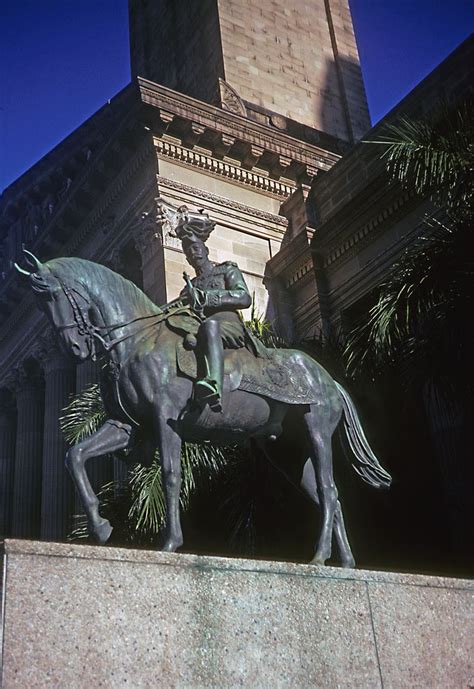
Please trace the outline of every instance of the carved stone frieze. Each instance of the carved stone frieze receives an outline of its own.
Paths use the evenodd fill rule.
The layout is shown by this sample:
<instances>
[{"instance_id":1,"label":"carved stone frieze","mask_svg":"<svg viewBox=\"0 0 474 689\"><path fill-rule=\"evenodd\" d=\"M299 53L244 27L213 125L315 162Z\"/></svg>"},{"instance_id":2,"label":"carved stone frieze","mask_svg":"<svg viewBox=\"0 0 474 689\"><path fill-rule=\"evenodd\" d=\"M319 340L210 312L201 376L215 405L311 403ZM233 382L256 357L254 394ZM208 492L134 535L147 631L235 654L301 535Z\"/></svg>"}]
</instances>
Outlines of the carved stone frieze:
<instances>
[{"instance_id":1,"label":"carved stone frieze","mask_svg":"<svg viewBox=\"0 0 474 689\"><path fill-rule=\"evenodd\" d=\"M219 195L190 186L162 176L157 176L158 185L162 185L167 188L183 194L190 195L219 205L226 211L229 209L248 215L256 219L264 221L263 223L257 223L267 228L268 223L281 226L283 229L287 227L288 221L285 217L257 209Z\"/></svg>"},{"instance_id":2,"label":"carved stone frieze","mask_svg":"<svg viewBox=\"0 0 474 689\"><path fill-rule=\"evenodd\" d=\"M285 282L285 286L288 288L291 288L304 278L308 273L312 273L314 268L312 260L310 256L305 262L300 265L295 269L293 269L289 277L288 276Z\"/></svg>"},{"instance_id":3,"label":"carved stone frieze","mask_svg":"<svg viewBox=\"0 0 474 689\"><path fill-rule=\"evenodd\" d=\"M221 107L226 110L245 117L247 116L247 111L243 101L235 89L229 84L221 78L219 78L219 84L221 103Z\"/></svg>"}]
</instances>

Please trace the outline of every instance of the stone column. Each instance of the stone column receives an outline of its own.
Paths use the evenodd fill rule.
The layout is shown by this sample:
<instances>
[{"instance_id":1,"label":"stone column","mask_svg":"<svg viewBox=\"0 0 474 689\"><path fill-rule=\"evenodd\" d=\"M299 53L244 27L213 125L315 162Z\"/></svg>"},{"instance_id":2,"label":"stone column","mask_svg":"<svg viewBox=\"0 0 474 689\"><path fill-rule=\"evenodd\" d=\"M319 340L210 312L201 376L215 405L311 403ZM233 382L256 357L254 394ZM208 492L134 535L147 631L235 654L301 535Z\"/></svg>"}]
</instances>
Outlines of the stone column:
<instances>
[{"instance_id":1,"label":"stone column","mask_svg":"<svg viewBox=\"0 0 474 689\"><path fill-rule=\"evenodd\" d=\"M161 226L156 221L156 208L149 215L144 218L142 224L134 231L134 239L142 260L143 290L148 297L155 303L159 305L165 304L169 297L166 293L166 286L165 265Z\"/></svg>"},{"instance_id":2,"label":"stone column","mask_svg":"<svg viewBox=\"0 0 474 689\"><path fill-rule=\"evenodd\" d=\"M12 523L11 532L13 537L38 538L40 534L41 508L41 485L44 406L44 382L39 369L27 363L16 368L14 372L17 415L14 480L13 485Z\"/></svg>"},{"instance_id":3,"label":"stone column","mask_svg":"<svg viewBox=\"0 0 474 689\"><path fill-rule=\"evenodd\" d=\"M9 536L11 527L13 487L15 458L16 413L14 401L9 390L2 390L0 393L0 538Z\"/></svg>"},{"instance_id":4,"label":"stone column","mask_svg":"<svg viewBox=\"0 0 474 689\"><path fill-rule=\"evenodd\" d=\"M76 365L76 395L88 388L99 380L99 362L89 359L84 362Z\"/></svg>"},{"instance_id":5,"label":"stone column","mask_svg":"<svg viewBox=\"0 0 474 689\"><path fill-rule=\"evenodd\" d=\"M45 400L42 489L41 518L41 540L64 540L70 529L70 518L74 509L73 496L73 484L65 465L65 456L67 447L60 429L59 420L62 410L66 406L75 390L76 370L71 360L61 353L52 342L48 340L47 347L42 353L42 361L45 378Z\"/></svg>"}]
</instances>

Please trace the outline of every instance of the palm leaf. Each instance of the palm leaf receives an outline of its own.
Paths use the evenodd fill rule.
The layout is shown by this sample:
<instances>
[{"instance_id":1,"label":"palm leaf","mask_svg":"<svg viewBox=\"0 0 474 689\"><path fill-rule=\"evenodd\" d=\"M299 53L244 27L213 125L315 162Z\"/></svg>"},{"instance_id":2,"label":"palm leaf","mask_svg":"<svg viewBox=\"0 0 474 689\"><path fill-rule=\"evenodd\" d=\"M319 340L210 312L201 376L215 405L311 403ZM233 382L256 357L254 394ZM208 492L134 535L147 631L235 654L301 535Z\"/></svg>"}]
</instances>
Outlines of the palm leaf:
<instances>
[{"instance_id":1,"label":"palm leaf","mask_svg":"<svg viewBox=\"0 0 474 689\"><path fill-rule=\"evenodd\" d=\"M137 532L146 536L158 533L163 525L165 512L165 502L161 479L161 471L157 454L151 466L136 465L130 472L130 493L117 483L108 484L101 489L99 496L102 511L108 513L115 496L116 502L129 502L128 515L129 522ZM228 450L207 444L183 444L181 459L182 465L182 488L180 497L182 508L187 509L192 496L205 482L209 483L225 464ZM96 431L105 422L106 416L99 386L95 384L77 395L64 409L60 418L61 428L67 443L76 444ZM72 533L76 538L87 536L87 525L85 520L80 518Z\"/></svg>"},{"instance_id":2,"label":"palm leaf","mask_svg":"<svg viewBox=\"0 0 474 689\"><path fill-rule=\"evenodd\" d=\"M77 395L73 399L63 410L59 420L61 429L66 441L72 445L76 444L85 438L97 431L106 419L105 412L98 384L94 384Z\"/></svg>"},{"instance_id":3,"label":"palm leaf","mask_svg":"<svg viewBox=\"0 0 474 689\"><path fill-rule=\"evenodd\" d=\"M130 485L132 493L132 502L129 512L129 516L136 529L145 534L158 534L165 523L166 508L158 453L150 467L136 466L132 471L130 477ZM201 444L183 443L181 458L182 478L182 484L180 494L180 504L183 511L188 509L192 495L206 484L210 484L215 477L227 463L227 450L207 444Z\"/></svg>"},{"instance_id":4,"label":"palm leaf","mask_svg":"<svg viewBox=\"0 0 474 689\"><path fill-rule=\"evenodd\" d=\"M414 189L419 194L430 194L438 205L445 205L449 213L472 212L474 172L474 121L472 97L468 97L455 106L445 101L436 112L427 117L414 120L404 116L394 123L386 124L383 132L376 140L365 142L386 147L381 157L387 161L387 168L393 178L401 182L403 186Z\"/></svg>"},{"instance_id":5,"label":"palm leaf","mask_svg":"<svg viewBox=\"0 0 474 689\"><path fill-rule=\"evenodd\" d=\"M287 347L288 345L284 339L277 333L276 333L272 323L267 320L264 315L257 310L255 297L255 293L253 293L252 299L250 319L246 320L243 319L241 314L241 318L248 330L267 347L272 348L276 348Z\"/></svg>"}]
</instances>

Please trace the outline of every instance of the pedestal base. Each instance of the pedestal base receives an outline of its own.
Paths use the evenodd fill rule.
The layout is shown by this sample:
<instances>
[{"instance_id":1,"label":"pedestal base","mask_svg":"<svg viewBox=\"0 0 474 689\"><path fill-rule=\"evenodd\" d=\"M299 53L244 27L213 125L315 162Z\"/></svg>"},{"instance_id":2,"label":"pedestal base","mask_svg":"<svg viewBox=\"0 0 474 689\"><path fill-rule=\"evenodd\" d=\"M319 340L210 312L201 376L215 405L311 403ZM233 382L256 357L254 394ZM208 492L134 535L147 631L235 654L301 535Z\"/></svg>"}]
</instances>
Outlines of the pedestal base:
<instances>
[{"instance_id":1,"label":"pedestal base","mask_svg":"<svg viewBox=\"0 0 474 689\"><path fill-rule=\"evenodd\" d=\"M283 687L419 688L461 689L474 685L473 581L271 562L218 558L123 549L11 540L6 542L3 629L3 687L120 687L220 687L278 688Z\"/></svg>"}]
</instances>

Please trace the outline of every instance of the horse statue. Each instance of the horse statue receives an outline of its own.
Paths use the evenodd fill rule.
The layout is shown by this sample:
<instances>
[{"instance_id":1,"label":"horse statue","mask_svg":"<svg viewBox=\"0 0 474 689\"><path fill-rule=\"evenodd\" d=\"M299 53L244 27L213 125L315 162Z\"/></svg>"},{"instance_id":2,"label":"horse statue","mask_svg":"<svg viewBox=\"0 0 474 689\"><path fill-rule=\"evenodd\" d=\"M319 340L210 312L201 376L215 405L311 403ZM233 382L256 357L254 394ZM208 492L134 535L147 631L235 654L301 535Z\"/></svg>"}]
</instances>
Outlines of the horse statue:
<instances>
[{"instance_id":1,"label":"horse statue","mask_svg":"<svg viewBox=\"0 0 474 689\"><path fill-rule=\"evenodd\" d=\"M221 405L219 412L195 403L193 393L196 371L195 353L187 347L179 323L194 316L189 307L178 302L160 309L133 283L102 265L78 258L58 258L42 263L25 249L32 271L14 265L26 276L41 308L46 314L65 349L79 362L103 354L106 364L102 372L101 387L108 419L97 432L69 449L65 460L81 499L88 521L90 534L101 544L106 544L113 527L99 514L99 502L89 483L85 465L88 460L131 447L138 430L145 432L159 452L166 505L165 541L162 550L173 552L183 544L179 504L181 477L180 455L182 442L240 443L255 439L268 458L321 509L322 516L320 534L311 564L324 565L331 555L333 534L343 567L353 567L355 563L348 540L333 474L331 439L342 418L346 437L353 455L352 466L364 481L375 487L389 487L391 479L375 457L365 437L354 405L347 392L311 357L298 350L268 349L268 357L258 358L245 349L226 350Z\"/></svg>"}]
</instances>

